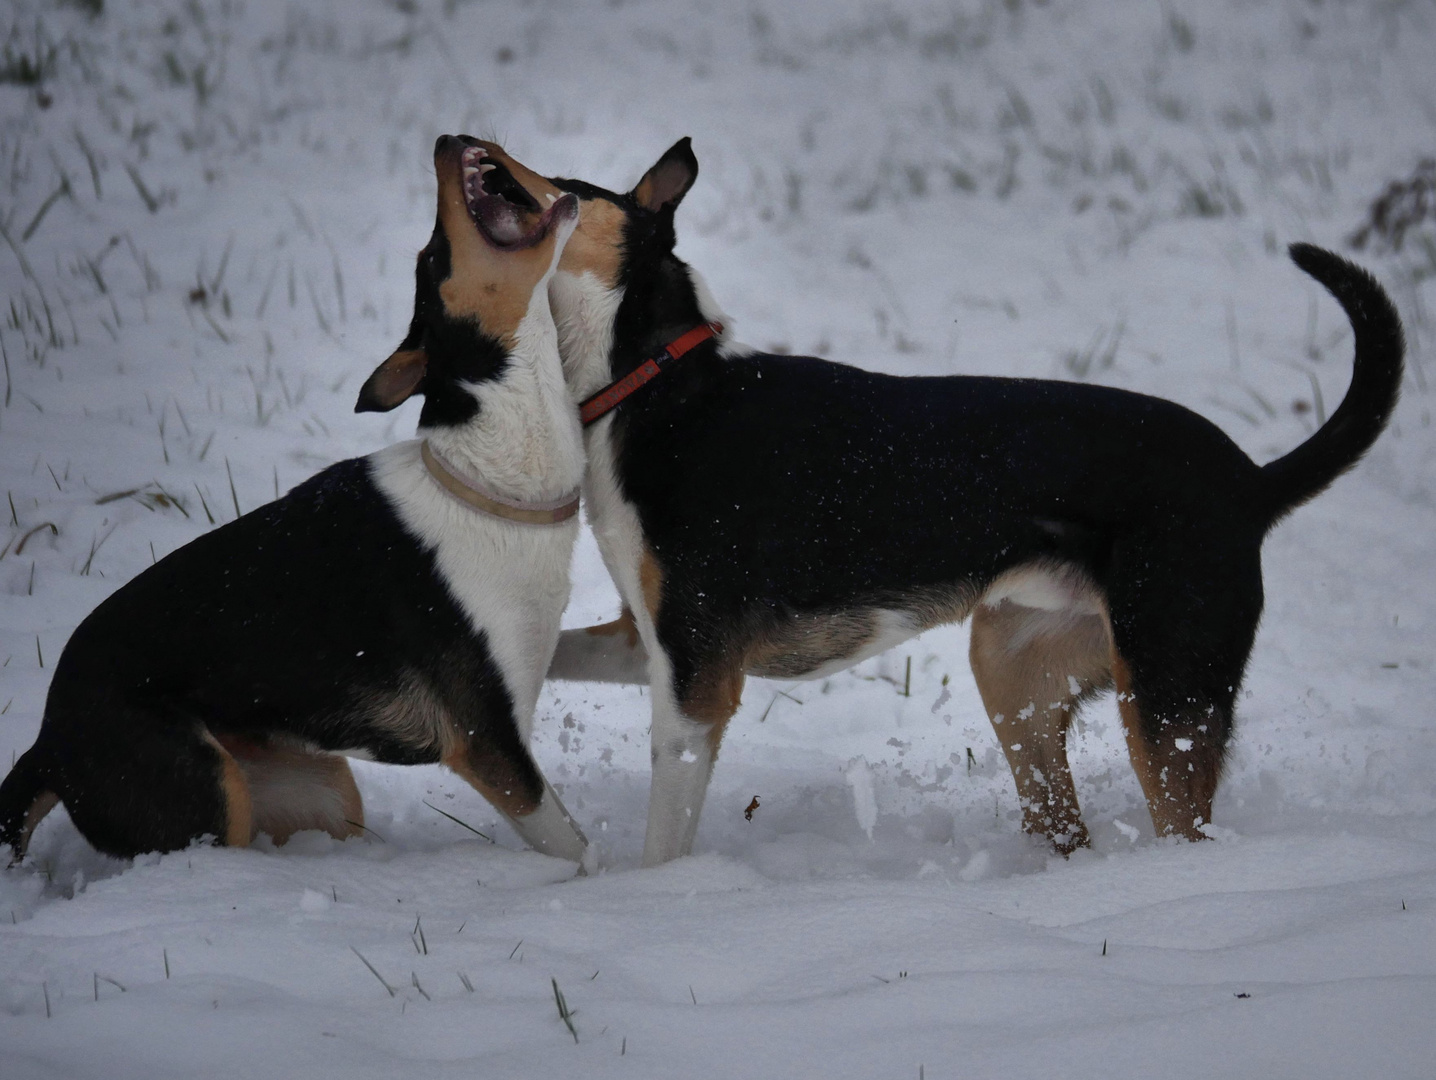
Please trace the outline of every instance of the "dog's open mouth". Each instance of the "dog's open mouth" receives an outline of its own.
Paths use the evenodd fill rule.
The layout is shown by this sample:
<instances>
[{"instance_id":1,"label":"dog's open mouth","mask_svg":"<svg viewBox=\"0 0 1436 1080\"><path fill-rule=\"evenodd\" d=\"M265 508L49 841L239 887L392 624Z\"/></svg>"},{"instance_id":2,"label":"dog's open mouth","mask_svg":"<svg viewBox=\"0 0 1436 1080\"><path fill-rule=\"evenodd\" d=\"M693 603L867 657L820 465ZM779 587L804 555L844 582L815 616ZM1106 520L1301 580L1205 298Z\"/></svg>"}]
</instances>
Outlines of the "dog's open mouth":
<instances>
[{"instance_id":1,"label":"dog's open mouth","mask_svg":"<svg viewBox=\"0 0 1436 1080\"><path fill-rule=\"evenodd\" d=\"M544 211L533 196L517 183L504 165L488 157L482 146L464 148L460 157L461 182L467 208L478 229L491 244L506 251L526 247L542 239L552 218L553 206Z\"/></svg>"}]
</instances>

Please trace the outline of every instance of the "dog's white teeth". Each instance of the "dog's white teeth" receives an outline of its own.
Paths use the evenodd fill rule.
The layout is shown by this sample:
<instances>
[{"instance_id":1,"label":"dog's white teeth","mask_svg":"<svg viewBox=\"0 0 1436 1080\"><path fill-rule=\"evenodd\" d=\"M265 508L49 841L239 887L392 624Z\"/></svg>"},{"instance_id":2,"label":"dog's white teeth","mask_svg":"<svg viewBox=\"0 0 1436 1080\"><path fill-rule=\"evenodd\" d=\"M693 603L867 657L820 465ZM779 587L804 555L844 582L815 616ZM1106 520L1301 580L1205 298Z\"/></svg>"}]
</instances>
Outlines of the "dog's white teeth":
<instances>
[{"instance_id":1,"label":"dog's white teeth","mask_svg":"<svg viewBox=\"0 0 1436 1080\"><path fill-rule=\"evenodd\" d=\"M551 193L545 193L545 196L549 204L555 203L557 197Z\"/></svg>"},{"instance_id":2,"label":"dog's white teeth","mask_svg":"<svg viewBox=\"0 0 1436 1080\"><path fill-rule=\"evenodd\" d=\"M490 163L485 161L480 164L477 171L482 175L497 168L497 164Z\"/></svg>"},{"instance_id":3,"label":"dog's white teeth","mask_svg":"<svg viewBox=\"0 0 1436 1080\"><path fill-rule=\"evenodd\" d=\"M463 177L466 182L478 174L479 170L475 167L466 164L463 168Z\"/></svg>"}]
</instances>

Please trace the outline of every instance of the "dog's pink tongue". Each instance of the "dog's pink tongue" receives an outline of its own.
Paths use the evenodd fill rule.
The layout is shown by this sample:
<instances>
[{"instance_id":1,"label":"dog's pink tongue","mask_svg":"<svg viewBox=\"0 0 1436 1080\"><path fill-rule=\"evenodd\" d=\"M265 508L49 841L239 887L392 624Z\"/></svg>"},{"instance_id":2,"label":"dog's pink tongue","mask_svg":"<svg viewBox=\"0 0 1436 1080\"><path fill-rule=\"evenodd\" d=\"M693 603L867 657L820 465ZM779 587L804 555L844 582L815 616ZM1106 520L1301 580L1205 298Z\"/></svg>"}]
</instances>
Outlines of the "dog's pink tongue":
<instances>
[{"instance_id":1,"label":"dog's pink tongue","mask_svg":"<svg viewBox=\"0 0 1436 1080\"><path fill-rule=\"evenodd\" d=\"M490 237L498 243L507 245L518 242L524 236L517 209L506 201L495 197L488 197L480 200L477 211L483 227Z\"/></svg>"}]
</instances>

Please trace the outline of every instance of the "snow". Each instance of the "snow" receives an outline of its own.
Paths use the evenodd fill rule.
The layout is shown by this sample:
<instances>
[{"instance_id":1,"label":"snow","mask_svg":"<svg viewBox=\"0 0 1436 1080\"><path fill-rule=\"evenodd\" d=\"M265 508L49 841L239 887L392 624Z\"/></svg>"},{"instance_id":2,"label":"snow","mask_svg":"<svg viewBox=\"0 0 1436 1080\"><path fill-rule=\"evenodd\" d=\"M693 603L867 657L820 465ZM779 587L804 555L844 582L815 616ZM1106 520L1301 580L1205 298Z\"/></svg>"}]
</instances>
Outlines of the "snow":
<instances>
[{"instance_id":1,"label":"snow","mask_svg":"<svg viewBox=\"0 0 1436 1080\"><path fill-rule=\"evenodd\" d=\"M679 135L692 134L702 173L679 214L680 251L702 271L744 340L900 372L1074 377L1159 394L1209 415L1259 461L1294 447L1339 400L1350 374L1350 336L1339 310L1281 254L1293 239L1341 248L1374 196L1432 152L1434 16L1424 5L1358 0L1075 5L989 0L806 3L124 0L63 5L15 0L0 61L0 334L7 374L0 428L0 512L0 760L33 741L53 663L74 626L111 590L166 552L333 462L411 435L417 409L354 417L358 384L401 338L411 303L410 261L433 221L432 139L441 132L496 133L525 164L614 186L632 183ZM0 873L0 1074L8 1077L307 1076L1097 1076L1430 1077L1436 1041L1436 756L1432 668L1436 642L1436 449L1427 372L1436 250L1415 235L1401 252L1360 256L1384 279L1407 320L1411 366L1392 426L1362 466L1274 530L1264 550L1267 602L1208 844L1156 841L1108 699L1087 710L1072 759L1093 848L1064 861L1022 835L1013 784L966 668L966 631L945 627L819 683L751 683L724 745L691 859L638 870L647 798L647 696L643 689L550 683L539 702L535 754L604 859L595 877L526 850L473 791L441 769L355 765L371 832L344 843L305 833L281 849L193 849L126 863L95 855L59 810L40 827L26 865ZM566 626L612 617L617 603L591 539L583 541ZM425 805L426 801L495 838L491 845ZM43 82L24 85L21 56L40 62ZM576 1043L556 1009L555 982L572 1012Z\"/></svg>"}]
</instances>

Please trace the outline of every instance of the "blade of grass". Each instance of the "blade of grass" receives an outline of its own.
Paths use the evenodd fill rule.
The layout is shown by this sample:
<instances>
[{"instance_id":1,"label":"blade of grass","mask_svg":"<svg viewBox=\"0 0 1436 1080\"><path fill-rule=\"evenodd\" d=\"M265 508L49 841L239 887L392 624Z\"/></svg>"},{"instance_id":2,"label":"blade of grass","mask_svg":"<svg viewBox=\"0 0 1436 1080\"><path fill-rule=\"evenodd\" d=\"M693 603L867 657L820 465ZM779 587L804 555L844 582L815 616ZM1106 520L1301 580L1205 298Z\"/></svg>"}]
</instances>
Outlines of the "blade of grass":
<instances>
[{"instance_id":1,"label":"blade of grass","mask_svg":"<svg viewBox=\"0 0 1436 1080\"><path fill-rule=\"evenodd\" d=\"M469 831L491 843L495 843L494 839L480 831L453 815L446 812L430 803L426 800L420 800L426 806Z\"/></svg>"},{"instance_id":2,"label":"blade of grass","mask_svg":"<svg viewBox=\"0 0 1436 1080\"><path fill-rule=\"evenodd\" d=\"M345 818L345 823L350 825L372 835L382 843L386 842L383 837L374 830L360 822L355 821Z\"/></svg>"},{"instance_id":3,"label":"blade of grass","mask_svg":"<svg viewBox=\"0 0 1436 1080\"><path fill-rule=\"evenodd\" d=\"M17 556L21 554L28 540L37 533L48 527L54 536L58 536L58 528L53 522L43 522L33 527L24 534L15 548L14 552ZM13 513L13 500L12 502L12 515Z\"/></svg>"},{"instance_id":4,"label":"blade of grass","mask_svg":"<svg viewBox=\"0 0 1436 1080\"><path fill-rule=\"evenodd\" d=\"M396 992L394 988L387 983L373 965L355 948L351 944L350 948L361 961L371 972L386 990L391 998L396 997Z\"/></svg>"},{"instance_id":5,"label":"blade of grass","mask_svg":"<svg viewBox=\"0 0 1436 1080\"><path fill-rule=\"evenodd\" d=\"M237 493L230 464L226 456L225 463L234 509L237 517L243 516L237 498Z\"/></svg>"},{"instance_id":6,"label":"blade of grass","mask_svg":"<svg viewBox=\"0 0 1436 1080\"><path fill-rule=\"evenodd\" d=\"M196 482L195 486L197 494L200 498L201 504L210 525L212 526L216 525L216 521L208 506L203 493Z\"/></svg>"},{"instance_id":7,"label":"blade of grass","mask_svg":"<svg viewBox=\"0 0 1436 1080\"><path fill-rule=\"evenodd\" d=\"M551 982L559 1015L572 1036L576 1044L579 1042L575 1027L572 1021L572 1014L555 979L551 977Z\"/></svg>"},{"instance_id":8,"label":"blade of grass","mask_svg":"<svg viewBox=\"0 0 1436 1080\"><path fill-rule=\"evenodd\" d=\"M39 227L45 217L56 201L71 194L70 183L68 175L62 175L61 183L44 201L21 235L21 242L28 242Z\"/></svg>"}]
</instances>

